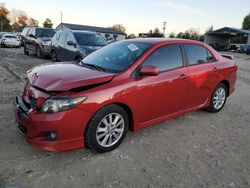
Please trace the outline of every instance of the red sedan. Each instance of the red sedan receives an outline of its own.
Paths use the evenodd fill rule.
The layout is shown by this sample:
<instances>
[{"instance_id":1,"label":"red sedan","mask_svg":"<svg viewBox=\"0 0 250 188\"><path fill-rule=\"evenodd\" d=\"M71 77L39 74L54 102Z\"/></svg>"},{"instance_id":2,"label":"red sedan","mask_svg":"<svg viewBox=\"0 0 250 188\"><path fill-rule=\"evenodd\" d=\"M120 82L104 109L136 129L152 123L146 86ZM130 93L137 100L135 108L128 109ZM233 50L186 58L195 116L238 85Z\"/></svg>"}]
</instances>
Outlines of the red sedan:
<instances>
[{"instance_id":1,"label":"red sedan","mask_svg":"<svg viewBox=\"0 0 250 188\"><path fill-rule=\"evenodd\" d=\"M48 151L64 151L85 147L101 152L105 152L115 149L123 140L128 130L136 131L144 127L200 109L205 109L210 112L219 112L225 104L228 96L234 91L235 87L237 66L230 56L221 56L209 46L199 41L171 39L139 39L135 40L127 40L111 44L93 53L79 61L68 63L61 63L38 66L27 72L27 81L22 96L17 96L14 101L14 109L18 130L30 144Z\"/></svg>"}]
</instances>

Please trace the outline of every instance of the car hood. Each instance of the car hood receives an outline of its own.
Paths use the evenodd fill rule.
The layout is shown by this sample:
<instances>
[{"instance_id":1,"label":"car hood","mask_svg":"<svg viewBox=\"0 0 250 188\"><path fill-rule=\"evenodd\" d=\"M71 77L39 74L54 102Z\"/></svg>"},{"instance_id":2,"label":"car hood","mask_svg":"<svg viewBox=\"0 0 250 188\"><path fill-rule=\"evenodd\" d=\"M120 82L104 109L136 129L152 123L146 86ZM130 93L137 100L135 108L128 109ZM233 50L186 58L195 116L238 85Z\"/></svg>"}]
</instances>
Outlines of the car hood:
<instances>
[{"instance_id":1,"label":"car hood","mask_svg":"<svg viewBox=\"0 0 250 188\"><path fill-rule=\"evenodd\" d=\"M45 42L50 41L51 41L51 37L38 37L38 39Z\"/></svg>"},{"instance_id":2,"label":"car hood","mask_svg":"<svg viewBox=\"0 0 250 188\"><path fill-rule=\"evenodd\" d=\"M35 86L41 89L43 89L49 92L63 91L67 91L81 87L94 85L104 83L111 81L115 74L97 71L82 67L76 64L70 63L58 63L56 64L48 64L41 66L36 67L31 70L27 73L27 77L31 85Z\"/></svg>"},{"instance_id":3,"label":"car hood","mask_svg":"<svg viewBox=\"0 0 250 188\"><path fill-rule=\"evenodd\" d=\"M89 46L79 45L81 51L86 51L93 52L103 47L101 46Z\"/></svg>"}]
</instances>

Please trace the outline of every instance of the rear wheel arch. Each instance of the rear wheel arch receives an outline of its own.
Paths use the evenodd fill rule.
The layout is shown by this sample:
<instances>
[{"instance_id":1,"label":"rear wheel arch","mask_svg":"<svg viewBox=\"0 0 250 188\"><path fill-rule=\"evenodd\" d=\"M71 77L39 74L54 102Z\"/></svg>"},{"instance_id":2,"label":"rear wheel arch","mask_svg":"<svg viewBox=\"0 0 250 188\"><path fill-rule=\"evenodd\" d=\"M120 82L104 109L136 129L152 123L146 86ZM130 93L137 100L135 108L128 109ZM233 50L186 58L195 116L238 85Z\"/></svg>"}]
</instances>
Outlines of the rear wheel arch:
<instances>
[{"instance_id":1,"label":"rear wheel arch","mask_svg":"<svg viewBox=\"0 0 250 188\"><path fill-rule=\"evenodd\" d=\"M229 81L225 80L222 80L220 83L225 85L227 89L227 98L229 96L230 90L230 85Z\"/></svg>"}]
</instances>

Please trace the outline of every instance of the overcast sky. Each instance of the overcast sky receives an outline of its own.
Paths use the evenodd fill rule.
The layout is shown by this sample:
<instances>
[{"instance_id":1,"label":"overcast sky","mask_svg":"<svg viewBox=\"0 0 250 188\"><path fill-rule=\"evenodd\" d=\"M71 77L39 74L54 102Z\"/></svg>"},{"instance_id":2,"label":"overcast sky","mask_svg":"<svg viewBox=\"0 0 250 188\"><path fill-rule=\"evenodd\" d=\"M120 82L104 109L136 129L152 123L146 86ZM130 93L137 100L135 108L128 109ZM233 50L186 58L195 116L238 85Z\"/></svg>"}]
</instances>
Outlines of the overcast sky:
<instances>
[{"instance_id":1,"label":"overcast sky","mask_svg":"<svg viewBox=\"0 0 250 188\"><path fill-rule=\"evenodd\" d=\"M213 25L215 29L227 26L239 28L241 27L244 16L250 12L250 0L169 0L0 0L0 2L5 2L7 9L20 9L25 11L30 16L38 20L40 26L47 17L51 19L54 24L54 27L60 23L60 11L63 11L63 22L104 27L112 26L114 24L123 24L126 28L128 34L134 33L147 32L151 29L157 27L162 30L162 22L167 21L167 33L184 31L189 28L196 28L202 33L211 25Z\"/></svg>"}]
</instances>

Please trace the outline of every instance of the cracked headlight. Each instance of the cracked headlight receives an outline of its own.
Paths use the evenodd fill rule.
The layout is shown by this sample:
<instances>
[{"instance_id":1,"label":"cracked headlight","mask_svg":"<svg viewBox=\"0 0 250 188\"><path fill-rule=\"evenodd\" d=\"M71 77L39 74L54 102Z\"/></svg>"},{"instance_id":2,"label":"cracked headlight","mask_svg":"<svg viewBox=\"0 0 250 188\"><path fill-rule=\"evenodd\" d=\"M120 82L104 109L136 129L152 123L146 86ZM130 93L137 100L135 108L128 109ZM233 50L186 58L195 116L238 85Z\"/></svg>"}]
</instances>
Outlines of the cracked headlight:
<instances>
[{"instance_id":1,"label":"cracked headlight","mask_svg":"<svg viewBox=\"0 0 250 188\"><path fill-rule=\"evenodd\" d=\"M76 97L60 96L56 96L48 99L44 102L40 110L40 112L51 113L53 113L68 110L75 107L80 104L85 100L86 100L86 97Z\"/></svg>"}]
</instances>

